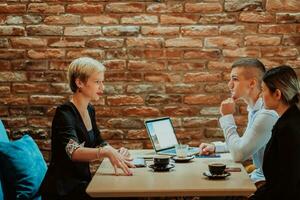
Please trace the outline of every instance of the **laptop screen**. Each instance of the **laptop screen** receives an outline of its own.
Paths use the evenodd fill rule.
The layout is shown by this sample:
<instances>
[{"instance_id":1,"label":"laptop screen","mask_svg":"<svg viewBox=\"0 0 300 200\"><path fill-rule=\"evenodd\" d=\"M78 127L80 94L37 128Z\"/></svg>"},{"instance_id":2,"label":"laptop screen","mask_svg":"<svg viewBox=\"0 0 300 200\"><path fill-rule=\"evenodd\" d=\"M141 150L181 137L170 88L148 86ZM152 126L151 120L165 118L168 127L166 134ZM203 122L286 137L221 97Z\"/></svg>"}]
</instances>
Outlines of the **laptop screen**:
<instances>
[{"instance_id":1,"label":"laptop screen","mask_svg":"<svg viewBox=\"0 0 300 200\"><path fill-rule=\"evenodd\" d=\"M145 122L146 128L153 145L156 151L173 147L178 143L170 118L160 118L162 119L150 120Z\"/></svg>"}]
</instances>

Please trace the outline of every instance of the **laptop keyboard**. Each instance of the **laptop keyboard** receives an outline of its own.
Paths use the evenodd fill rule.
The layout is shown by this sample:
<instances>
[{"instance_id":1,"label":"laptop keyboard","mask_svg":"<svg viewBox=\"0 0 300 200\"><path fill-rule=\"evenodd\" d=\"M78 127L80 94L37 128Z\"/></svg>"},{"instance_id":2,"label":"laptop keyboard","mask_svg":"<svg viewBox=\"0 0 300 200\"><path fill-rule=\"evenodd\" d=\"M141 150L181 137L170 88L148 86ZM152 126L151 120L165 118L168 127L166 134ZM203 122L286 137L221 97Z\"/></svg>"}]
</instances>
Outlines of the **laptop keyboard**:
<instances>
[{"instance_id":1,"label":"laptop keyboard","mask_svg":"<svg viewBox=\"0 0 300 200\"><path fill-rule=\"evenodd\" d=\"M191 147L189 147L189 154L194 154L199 152L199 148ZM176 151L173 147L172 149L163 150L162 152L169 154L173 154L176 155Z\"/></svg>"}]
</instances>

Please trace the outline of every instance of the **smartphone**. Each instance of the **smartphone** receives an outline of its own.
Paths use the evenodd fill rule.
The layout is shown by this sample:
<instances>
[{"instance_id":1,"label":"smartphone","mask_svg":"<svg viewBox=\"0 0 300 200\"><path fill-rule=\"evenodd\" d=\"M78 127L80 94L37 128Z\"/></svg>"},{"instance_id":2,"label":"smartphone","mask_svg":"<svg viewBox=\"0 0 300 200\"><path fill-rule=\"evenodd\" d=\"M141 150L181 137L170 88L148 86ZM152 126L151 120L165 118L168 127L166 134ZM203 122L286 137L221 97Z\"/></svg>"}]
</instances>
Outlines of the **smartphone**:
<instances>
[{"instance_id":1,"label":"smartphone","mask_svg":"<svg viewBox=\"0 0 300 200\"><path fill-rule=\"evenodd\" d=\"M227 172L241 172L241 168L237 167L228 167L224 170Z\"/></svg>"},{"instance_id":2,"label":"smartphone","mask_svg":"<svg viewBox=\"0 0 300 200\"><path fill-rule=\"evenodd\" d=\"M139 168L140 167L146 167L146 162L144 158L134 158L133 163L135 166Z\"/></svg>"}]
</instances>

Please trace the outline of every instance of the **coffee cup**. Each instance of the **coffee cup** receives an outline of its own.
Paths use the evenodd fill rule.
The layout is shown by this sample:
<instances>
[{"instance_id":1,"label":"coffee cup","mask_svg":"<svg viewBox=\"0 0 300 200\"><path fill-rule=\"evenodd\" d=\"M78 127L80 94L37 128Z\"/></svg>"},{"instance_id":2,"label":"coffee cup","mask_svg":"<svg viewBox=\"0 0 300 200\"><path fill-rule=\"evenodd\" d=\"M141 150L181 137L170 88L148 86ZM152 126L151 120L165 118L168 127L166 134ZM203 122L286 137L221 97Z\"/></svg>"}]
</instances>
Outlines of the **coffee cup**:
<instances>
[{"instance_id":1,"label":"coffee cup","mask_svg":"<svg viewBox=\"0 0 300 200\"><path fill-rule=\"evenodd\" d=\"M208 166L209 170L212 175L221 175L225 173L226 165L222 163L210 163Z\"/></svg>"},{"instance_id":2,"label":"coffee cup","mask_svg":"<svg viewBox=\"0 0 300 200\"><path fill-rule=\"evenodd\" d=\"M176 156L179 158L184 158L188 156L188 152L189 146L187 145L181 144L177 144L176 146L175 144Z\"/></svg>"},{"instance_id":3,"label":"coffee cup","mask_svg":"<svg viewBox=\"0 0 300 200\"><path fill-rule=\"evenodd\" d=\"M153 158L153 162L155 167L165 168L169 163L170 161L170 157L166 155L155 155Z\"/></svg>"}]
</instances>

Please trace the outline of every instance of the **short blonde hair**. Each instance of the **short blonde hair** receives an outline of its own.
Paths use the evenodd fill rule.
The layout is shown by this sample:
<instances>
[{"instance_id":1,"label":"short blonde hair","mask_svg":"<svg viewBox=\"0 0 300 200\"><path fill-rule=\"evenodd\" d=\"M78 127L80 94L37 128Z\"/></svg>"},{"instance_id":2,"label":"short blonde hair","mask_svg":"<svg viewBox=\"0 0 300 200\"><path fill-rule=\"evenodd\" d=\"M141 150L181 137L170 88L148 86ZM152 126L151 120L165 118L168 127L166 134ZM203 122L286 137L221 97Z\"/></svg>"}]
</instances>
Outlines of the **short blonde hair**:
<instances>
[{"instance_id":1,"label":"short blonde hair","mask_svg":"<svg viewBox=\"0 0 300 200\"><path fill-rule=\"evenodd\" d=\"M68 71L68 81L70 88L74 93L76 92L78 88L75 81L78 77L80 81L86 82L89 77L95 72L103 72L105 71L105 67L103 64L96 60L88 57L82 57L74 60L73 60L69 66Z\"/></svg>"}]
</instances>

